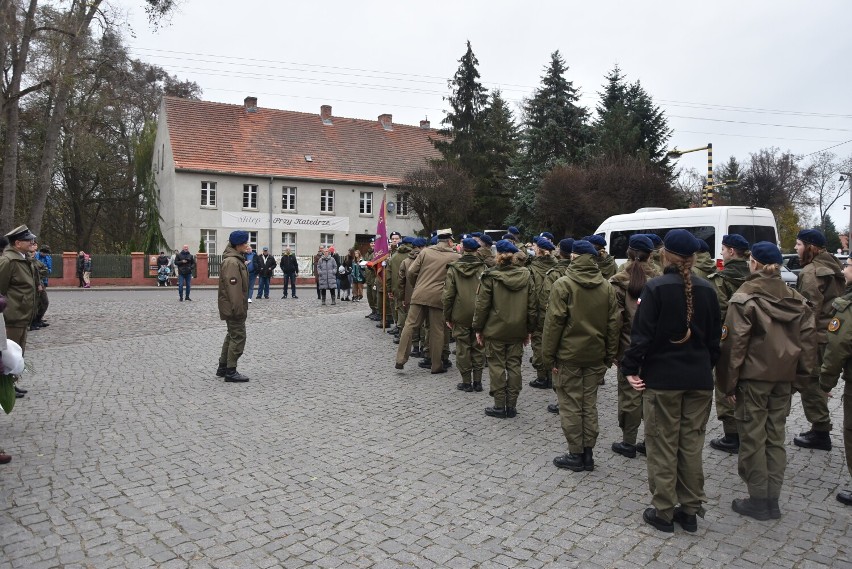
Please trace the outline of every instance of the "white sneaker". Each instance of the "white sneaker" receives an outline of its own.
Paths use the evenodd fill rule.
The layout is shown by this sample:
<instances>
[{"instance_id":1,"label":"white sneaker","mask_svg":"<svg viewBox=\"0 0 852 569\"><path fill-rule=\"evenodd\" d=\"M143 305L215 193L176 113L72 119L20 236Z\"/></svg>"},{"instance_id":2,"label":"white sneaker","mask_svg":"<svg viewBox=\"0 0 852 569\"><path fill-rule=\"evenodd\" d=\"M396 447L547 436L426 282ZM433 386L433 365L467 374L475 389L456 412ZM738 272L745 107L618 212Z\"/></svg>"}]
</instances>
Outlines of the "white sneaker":
<instances>
[{"instance_id":1,"label":"white sneaker","mask_svg":"<svg viewBox=\"0 0 852 569\"><path fill-rule=\"evenodd\" d=\"M248 300L248 303L252 303L252 299L250 298L246 299Z\"/></svg>"}]
</instances>

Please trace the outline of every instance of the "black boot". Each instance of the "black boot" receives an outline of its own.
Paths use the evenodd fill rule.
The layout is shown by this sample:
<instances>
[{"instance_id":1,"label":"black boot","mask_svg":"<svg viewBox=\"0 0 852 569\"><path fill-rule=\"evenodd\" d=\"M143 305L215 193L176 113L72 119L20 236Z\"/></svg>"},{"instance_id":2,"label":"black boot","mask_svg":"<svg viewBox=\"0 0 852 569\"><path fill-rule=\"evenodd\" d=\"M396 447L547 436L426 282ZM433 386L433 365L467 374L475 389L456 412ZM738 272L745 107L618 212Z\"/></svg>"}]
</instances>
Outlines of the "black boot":
<instances>
[{"instance_id":1,"label":"black boot","mask_svg":"<svg viewBox=\"0 0 852 569\"><path fill-rule=\"evenodd\" d=\"M461 391L468 392L473 392L474 390L473 385L470 383L466 383L462 382L462 383L457 384L457 389Z\"/></svg>"},{"instance_id":2,"label":"black boot","mask_svg":"<svg viewBox=\"0 0 852 569\"><path fill-rule=\"evenodd\" d=\"M552 387L552 384L548 385L548 380L546 375L541 375L534 380L529 382L529 386L534 388L541 389L547 389Z\"/></svg>"},{"instance_id":3,"label":"black boot","mask_svg":"<svg viewBox=\"0 0 852 569\"><path fill-rule=\"evenodd\" d=\"M506 407L499 407L495 405L495 406L485 408L485 413L487 416L499 418L508 418Z\"/></svg>"},{"instance_id":4,"label":"black boot","mask_svg":"<svg viewBox=\"0 0 852 569\"><path fill-rule=\"evenodd\" d=\"M678 523L686 531L693 533L697 531L697 516L694 514L686 514L679 506L674 508L673 521Z\"/></svg>"},{"instance_id":5,"label":"black boot","mask_svg":"<svg viewBox=\"0 0 852 569\"><path fill-rule=\"evenodd\" d=\"M593 451L592 447L584 447L583 462L584 470L589 471L593 471L594 469Z\"/></svg>"},{"instance_id":6,"label":"black boot","mask_svg":"<svg viewBox=\"0 0 852 569\"><path fill-rule=\"evenodd\" d=\"M628 458L635 458L637 453L636 446L625 442L616 442L612 444L612 450L617 453Z\"/></svg>"},{"instance_id":7,"label":"black boot","mask_svg":"<svg viewBox=\"0 0 852 569\"><path fill-rule=\"evenodd\" d=\"M225 377L228 369L226 364L219 363L216 372L216 377Z\"/></svg>"},{"instance_id":8,"label":"black boot","mask_svg":"<svg viewBox=\"0 0 852 569\"><path fill-rule=\"evenodd\" d=\"M553 459L553 464L559 468L568 469L577 472L581 472L585 470L584 461L584 456L582 455L572 453L568 453L557 457Z\"/></svg>"},{"instance_id":9,"label":"black boot","mask_svg":"<svg viewBox=\"0 0 852 569\"><path fill-rule=\"evenodd\" d=\"M474 391L479 392L483 392L482 379L483 370L479 369L474 369L472 372L473 387Z\"/></svg>"},{"instance_id":10,"label":"black boot","mask_svg":"<svg viewBox=\"0 0 852 569\"><path fill-rule=\"evenodd\" d=\"M846 491L842 492L839 492L836 497L837 501L843 504L848 506L852 506L852 492Z\"/></svg>"},{"instance_id":11,"label":"black boot","mask_svg":"<svg viewBox=\"0 0 852 569\"><path fill-rule=\"evenodd\" d=\"M794 444L799 447L820 450L830 451L832 446L829 432L823 431L810 430L810 431L805 432L794 438Z\"/></svg>"},{"instance_id":12,"label":"black boot","mask_svg":"<svg viewBox=\"0 0 852 569\"><path fill-rule=\"evenodd\" d=\"M739 436L737 433L731 434L725 433L723 437L710 440L710 446L715 449L734 454L738 454L739 446Z\"/></svg>"},{"instance_id":13,"label":"black boot","mask_svg":"<svg viewBox=\"0 0 852 569\"><path fill-rule=\"evenodd\" d=\"M736 512L742 515L748 516L761 521L765 521L771 519L771 517L768 505L768 500L764 499L758 499L749 497L744 499L734 499L732 502L732 509Z\"/></svg>"},{"instance_id":14,"label":"black boot","mask_svg":"<svg viewBox=\"0 0 852 569\"><path fill-rule=\"evenodd\" d=\"M771 519L779 519L783 516L781 512L778 498L769 498L767 502L769 513Z\"/></svg>"},{"instance_id":15,"label":"black boot","mask_svg":"<svg viewBox=\"0 0 852 569\"><path fill-rule=\"evenodd\" d=\"M666 533L673 533L674 529L674 525L673 522L668 522L658 516L656 508L647 508L643 513L643 517L644 521L656 529Z\"/></svg>"},{"instance_id":16,"label":"black boot","mask_svg":"<svg viewBox=\"0 0 852 569\"><path fill-rule=\"evenodd\" d=\"M236 368L227 368L224 381L227 382L248 382L249 378L237 372Z\"/></svg>"},{"instance_id":17,"label":"black boot","mask_svg":"<svg viewBox=\"0 0 852 569\"><path fill-rule=\"evenodd\" d=\"M646 445L645 441L641 441L636 444L636 449L639 454L646 455Z\"/></svg>"},{"instance_id":18,"label":"black boot","mask_svg":"<svg viewBox=\"0 0 852 569\"><path fill-rule=\"evenodd\" d=\"M559 412L559 407L558 403L547 404L547 411L554 414L558 414Z\"/></svg>"}]
</instances>

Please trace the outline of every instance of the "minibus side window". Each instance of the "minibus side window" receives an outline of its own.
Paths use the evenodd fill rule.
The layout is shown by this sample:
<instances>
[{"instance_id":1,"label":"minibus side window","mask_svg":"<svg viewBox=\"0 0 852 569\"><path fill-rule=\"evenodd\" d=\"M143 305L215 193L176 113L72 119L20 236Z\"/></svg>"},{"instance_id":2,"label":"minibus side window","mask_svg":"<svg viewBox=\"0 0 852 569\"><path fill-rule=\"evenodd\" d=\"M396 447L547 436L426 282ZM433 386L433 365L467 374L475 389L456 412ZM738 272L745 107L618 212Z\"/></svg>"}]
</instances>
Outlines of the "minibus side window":
<instances>
[{"instance_id":1,"label":"minibus side window","mask_svg":"<svg viewBox=\"0 0 852 569\"><path fill-rule=\"evenodd\" d=\"M730 225L728 228L728 234L736 233L742 236L751 244L762 241L766 241L772 243L777 243L775 228L771 226L751 225Z\"/></svg>"},{"instance_id":2,"label":"minibus side window","mask_svg":"<svg viewBox=\"0 0 852 569\"><path fill-rule=\"evenodd\" d=\"M629 243L629 239L632 235L643 232L639 230L629 230L627 231L614 231L610 234L609 243L609 253L614 257L618 259L627 258L627 251Z\"/></svg>"},{"instance_id":3,"label":"minibus side window","mask_svg":"<svg viewBox=\"0 0 852 569\"><path fill-rule=\"evenodd\" d=\"M715 247L715 227L711 226L697 226L693 227L684 227L681 229L685 229L693 234L697 238L703 240L707 243L711 257L715 258L716 254ZM666 234L673 228L663 228L661 229L653 229L644 233L654 233L664 239Z\"/></svg>"}]
</instances>

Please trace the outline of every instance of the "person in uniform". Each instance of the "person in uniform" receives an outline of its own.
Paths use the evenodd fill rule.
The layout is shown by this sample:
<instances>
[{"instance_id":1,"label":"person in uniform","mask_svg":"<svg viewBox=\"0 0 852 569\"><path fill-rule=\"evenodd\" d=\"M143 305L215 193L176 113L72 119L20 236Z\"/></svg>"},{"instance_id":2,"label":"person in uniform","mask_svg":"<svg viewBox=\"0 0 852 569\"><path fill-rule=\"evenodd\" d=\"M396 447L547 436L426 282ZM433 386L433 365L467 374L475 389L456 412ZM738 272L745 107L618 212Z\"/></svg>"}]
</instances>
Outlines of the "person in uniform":
<instances>
[{"instance_id":1,"label":"person in uniform","mask_svg":"<svg viewBox=\"0 0 852 569\"><path fill-rule=\"evenodd\" d=\"M574 238L565 238L559 242L558 247L557 262L555 266L548 271L540 289L537 292L537 320L543 322L546 317L550 294L553 284L560 278L566 274L571 262L571 257ZM547 410L552 413L559 414L559 405L557 401L556 403L547 404ZM550 376L552 379L552 370L548 370Z\"/></svg>"},{"instance_id":2,"label":"person in uniform","mask_svg":"<svg viewBox=\"0 0 852 569\"><path fill-rule=\"evenodd\" d=\"M460 258L453 248L452 229L442 229L437 232L436 245L422 250L408 269L408 278L414 286L407 318L404 326L396 356L396 369L403 369L404 364L409 360L412 343L413 331L421 326L425 319L429 320L430 369L432 374L445 373L448 366L449 350L444 343L444 331L443 305L441 296L449 264Z\"/></svg>"},{"instance_id":3,"label":"person in uniform","mask_svg":"<svg viewBox=\"0 0 852 569\"><path fill-rule=\"evenodd\" d=\"M25 354L27 339L27 333L37 312L38 302L37 286L39 282L39 276L29 254L32 243L36 241L36 236L30 232L26 225L20 225L5 235L9 243L0 256L0 294L6 297L7 306L4 314L6 334L7 338L17 343Z\"/></svg>"},{"instance_id":4,"label":"person in uniform","mask_svg":"<svg viewBox=\"0 0 852 569\"><path fill-rule=\"evenodd\" d=\"M737 234L723 235L722 241L721 254L724 265L723 270L710 275L709 280L715 287L721 311L721 322L725 321L728 302L731 297L750 275L748 260L749 243L745 238ZM717 416L723 427L723 437L711 439L710 446L715 449L736 454L739 448L739 438L734 406L718 387L714 390Z\"/></svg>"},{"instance_id":5,"label":"person in uniform","mask_svg":"<svg viewBox=\"0 0 852 569\"><path fill-rule=\"evenodd\" d=\"M370 314L364 317L375 321L381 318L377 309L376 278L376 274L374 268L369 265L365 267L365 282L368 304L371 310ZM374 238L373 238L364 257L364 261L371 262L374 255ZM320 297L318 289L318 299Z\"/></svg>"},{"instance_id":6,"label":"person in uniform","mask_svg":"<svg viewBox=\"0 0 852 569\"><path fill-rule=\"evenodd\" d=\"M663 272L663 263L662 259L663 241L657 234L653 233L643 234L651 240L655 248L648 260L661 275Z\"/></svg>"},{"instance_id":7,"label":"person in uniform","mask_svg":"<svg viewBox=\"0 0 852 569\"><path fill-rule=\"evenodd\" d=\"M477 251L477 254L482 258L488 268L495 266L495 261L494 252L492 251L493 241L491 237L484 233L478 235L474 232L473 236L477 239L481 246Z\"/></svg>"},{"instance_id":8,"label":"person in uniform","mask_svg":"<svg viewBox=\"0 0 852 569\"><path fill-rule=\"evenodd\" d=\"M632 323L638 306L638 299L647 281L660 275L649 262L650 256L654 249L652 241L645 235L637 234L629 238L627 253L628 261L624 267L609 280L615 292L621 318L620 341L616 359L620 360L630 344ZM622 440L612 444L612 451L628 458L635 458L637 453L645 454L645 442L637 443L638 430L642 420L642 392L633 389L619 368L617 373L618 405L618 424L622 431Z\"/></svg>"},{"instance_id":9,"label":"person in uniform","mask_svg":"<svg viewBox=\"0 0 852 569\"><path fill-rule=\"evenodd\" d=\"M615 291L601 274L596 261L599 252L589 241L577 240L572 244L572 261L565 275L553 284L548 303L542 341L542 358L553 374L553 387L557 395L562 429L570 451L553 459L554 466L578 472L594 470L593 450L599 434L597 403L598 384L615 359L618 345L619 314Z\"/></svg>"},{"instance_id":10,"label":"person in uniform","mask_svg":"<svg viewBox=\"0 0 852 569\"><path fill-rule=\"evenodd\" d=\"M827 328L827 337L819 379L820 387L827 395L836 385L841 372L845 383L842 399L843 403L843 435L847 467L852 477L852 307L852 260L850 256L843 265L843 274L846 285L845 294L832 302L833 314ZM852 492L848 491L838 492L836 499L844 505L852 506Z\"/></svg>"},{"instance_id":11,"label":"person in uniform","mask_svg":"<svg viewBox=\"0 0 852 569\"><path fill-rule=\"evenodd\" d=\"M709 246L705 240L699 238L699 250L696 255L696 259L692 270L694 275L707 279L711 275L716 272L716 264L709 251L710 251Z\"/></svg>"},{"instance_id":12,"label":"person in uniform","mask_svg":"<svg viewBox=\"0 0 852 569\"><path fill-rule=\"evenodd\" d=\"M674 520L690 533L697 530L696 516L705 513L702 504L706 501L702 457L706 427L712 404L713 370L720 353L721 324L718 300L712 285L707 280L692 277L691 269L699 241L685 229L675 229L668 232L664 242L663 261L666 266L663 275L648 281L640 296L631 331L631 343L621 361L621 370L633 388L642 391L649 488L652 495L652 505L643 512L644 521L660 531L672 533Z\"/></svg>"},{"instance_id":13,"label":"person in uniform","mask_svg":"<svg viewBox=\"0 0 852 569\"><path fill-rule=\"evenodd\" d=\"M839 261L825 249L826 242L824 234L816 229L807 229L799 232L795 246L802 268L798 277L797 290L813 304L816 324L818 348L818 363L807 377L799 376L794 384L794 390L799 392L806 418L811 424L811 429L794 437L794 444L799 447L830 451L831 445L830 433L832 426L826 398L819 386L819 370L823 360L823 353L828 340L828 325L832 318L834 300L844 294L845 282Z\"/></svg>"},{"instance_id":14,"label":"person in uniform","mask_svg":"<svg viewBox=\"0 0 852 569\"><path fill-rule=\"evenodd\" d=\"M816 347L813 314L807 300L781 280L780 274L783 258L776 244L763 241L753 245L748 263L751 275L730 298L725 323L722 329L721 355L716 367L716 385L736 407L735 413L739 437L738 472L747 486L749 498L732 500L732 508L735 512L760 520L781 518L779 500L786 467L785 426L791 403L792 386L797 374L811 374L816 362Z\"/></svg>"},{"instance_id":15,"label":"person in uniform","mask_svg":"<svg viewBox=\"0 0 852 569\"><path fill-rule=\"evenodd\" d=\"M603 236L597 235L590 235L583 238L594 246L598 253L595 260L604 279L609 279L615 275L618 271L614 257L606 251L607 242Z\"/></svg>"},{"instance_id":16,"label":"person in uniform","mask_svg":"<svg viewBox=\"0 0 852 569\"><path fill-rule=\"evenodd\" d=\"M546 273L556 265L557 259L550 253L556 249L551 241L542 235L534 238L533 250L535 254L528 266L532 276L535 295L537 300L546 277ZM528 383L532 387L542 389L552 389L552 379L550 367L544 365L542 358L542 332L544 324L544 318L537 318L537 326L531 335L532 354L532 364L536 372L536 379Z\"/></svg>"},{"instance_id":17,"label":"person in uniform","mask_svg":"<svg viewBox=\"0 0 852 569\"><path fill-rule=\"evenodd\" d=\"M216 377L224 377L225 382L246 382L250 379L236 370L238 360L243 353L246 340L246 322L248 306L248 282L249 278L244 255L248 248L249 234L245 231L238 230L231 233L222 257L218 286L218 306L220 318L226 322L227 332L223 343L216 373Z\"/></svg>"},{"instance_id":18,"label":"person in uniform","mask_svg":"<svg viewBox=\"0 0 852 569\"><path fill-rule=\"evenodd\" d=\"M392 301L393 319L397 324L386 332L394 335L398 340L404 325L404 318L407 312L403 307L403 296L398 294L399 286L399 270L404 260L408 258L412 248L413 237L406 236L401 239L396 250L390 258L388 266L390 272L388 276L390 282L389 297Z\"/></svg>"},{"instance_id":19,"label":"person in uniform","mask_svg":"<svg viewBox=\"0 0 852 569\"><path fill-rule=\"evenodd\" d=\"M409 254L408 258L404 259L400 266L399 273L399 289L397 292L400 296L402 300L402 309L400 313L404 328L404 323L407 319L409 306L411 301L411 296L413 292L413 286L411 282L408 278L408 269L417 257L420 252L427 244L426 238L418 237L412 241L412 248ZM422 357L422 327L412 330L412 349L410 357Z\"/></svg>"},{"instance_id":20,"label":"person in uniform","mask_svg":"<svg viewBox=\"0 0 852 569\"><path fill-rule=\"evenodd\" d=\"M487 267L484 262L477 254L480 244L475 238L462 239L462 257L449 265L442 294L443 312L446 323L456 341L456 364L463 381L457 385L458 389L465 392L482 391L482 376L484 365L484 348L476 342L475 334L472 327L479 277Z\"/></svg>"},{"instance_id":21,"label":"person in uniform","mask_svg":"<svg viewBox=\"0 0 852 569\"><path fill-rule=\"evenodd\" d=\"M490 382L489 394L494 398L494 405L485 409L485 414L492 417L511 418L516 416L517 400L522 387L521 371L524 348L536 326L536 303L531 275L528 269L517 265L515 260L518 249L511 240L500 240L495 244L497 252L495 267L486 270L481 276L476 298L476 306L472 325L478 345L485 346Z\"/></svg>"}]
</instances>

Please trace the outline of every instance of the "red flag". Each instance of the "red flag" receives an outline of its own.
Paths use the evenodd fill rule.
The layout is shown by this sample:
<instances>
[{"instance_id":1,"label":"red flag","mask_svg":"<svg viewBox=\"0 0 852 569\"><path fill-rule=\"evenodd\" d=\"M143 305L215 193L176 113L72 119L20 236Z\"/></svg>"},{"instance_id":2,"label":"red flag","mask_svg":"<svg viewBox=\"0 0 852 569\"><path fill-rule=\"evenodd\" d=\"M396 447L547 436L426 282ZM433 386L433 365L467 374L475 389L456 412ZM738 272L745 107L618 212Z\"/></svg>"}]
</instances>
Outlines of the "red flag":
<instances>
[{"instance_id":1,"label":"red flag","mask_svg":"<svg viewBox=\"0 0 852 569\"><path fill-rule=\"evenodd\" d=\"M383 195L383 199L381 204L375 238L373 258L367 265L373 267L378 275L381 275L382 268L381 263L387 259L389 255L389 248L386 224L386 195Z\"/></svg>"}]
</instances>

